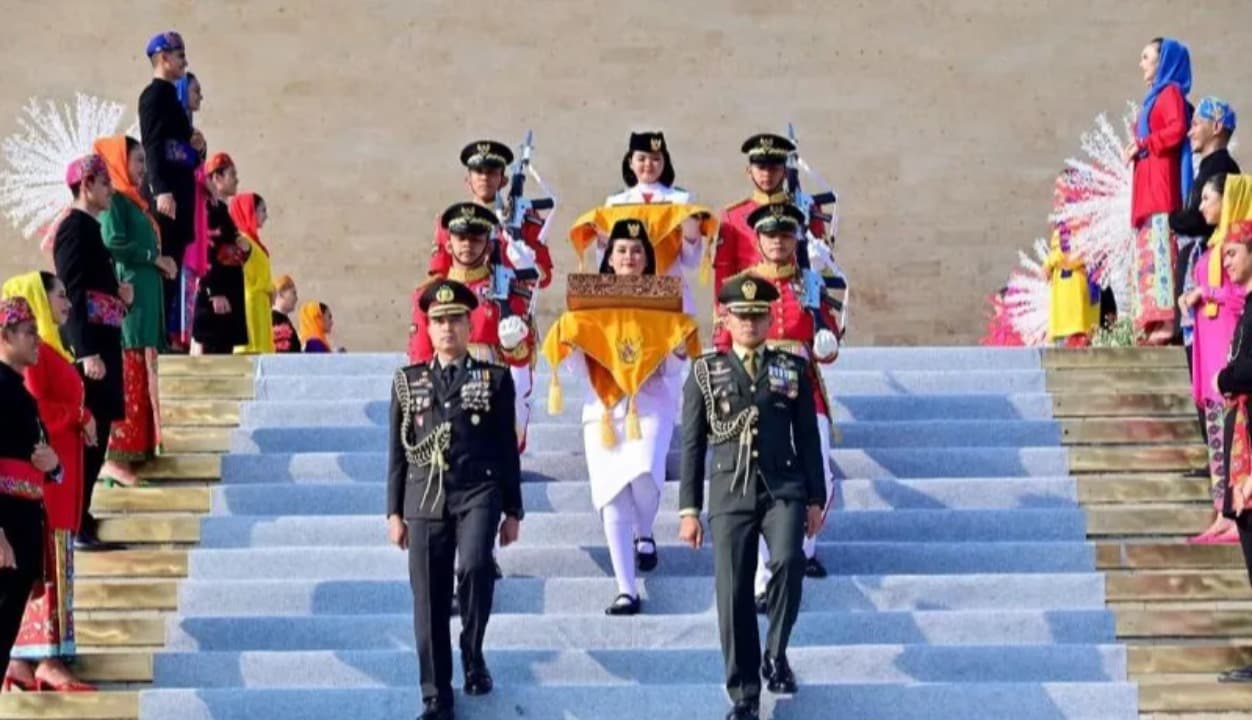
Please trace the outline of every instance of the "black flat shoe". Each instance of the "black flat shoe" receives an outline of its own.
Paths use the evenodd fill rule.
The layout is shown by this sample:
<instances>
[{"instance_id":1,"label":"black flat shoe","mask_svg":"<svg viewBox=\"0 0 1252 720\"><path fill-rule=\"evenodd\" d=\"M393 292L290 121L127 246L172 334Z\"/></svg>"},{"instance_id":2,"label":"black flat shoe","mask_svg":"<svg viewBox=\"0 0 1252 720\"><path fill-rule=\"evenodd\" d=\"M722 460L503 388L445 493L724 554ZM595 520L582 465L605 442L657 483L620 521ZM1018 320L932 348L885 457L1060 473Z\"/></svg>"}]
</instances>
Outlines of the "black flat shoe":
<instances>
[{"instance_id":1,"label":"black flat shoe","mask_svg":"<svg viewBox=\"0 0 1252 720\"><path fill-rule=\"evenodd\" d=\"M463 690L466 695L473 696L478 696L485 695L491 692L494 686L493 680L488 670L485 665L479 665L465 670L465 680Z\"/></svg>"},{"instance_id":2,"label":"black flat shoe","mask_svg":"<svg viewBox=\"0 0 1252 720\"><path fill-rule=\"evenodd\" d=\"M1218 680L1221 683L1243 683L1252 682L1252 666L1248 666L1227 671L1219 675Z\"/></svg>"},{"instance_id":3,"label":"black flat shoe","mask_svg":"<svg viewBox=\"0 0 1252 720\"><path fill-rule=\"evenodd\" d=\"M726 716L726 720L759 720L759 713L757 704L742 701L735 704L731 711Z\"/></svg>"},{"instance_id":4,"label":"black flat shoe","mask_svg":"<svg viewBox=\"0 0 1252 720\"><path fill-rule=\"evenodd\" d=\"M763 655L762 670L762 676L767 682L767 689L773 694L792 694L796 692L796 681L785 655L783 655L776 659L771 658L768 652Z\"/></svg>"},{"instance_id":5,"label":"black flat shoe","mask_svg":"<svg viewBox=\"0 0 1252 720\"><path fill-rule=\"evenodd\" d=\"M1210 470L1207 468L1193 468L1184 474L1184 477L1191 478L1210 478Z\"/></svg>"},{"instance_id":6,"label":"black flat shoe","mask_svg":"<svg viewBox=\"0 0 1252 720\"><path fill-rule=\"evenodd\" d=\"M754 599L756 612L760 615L764 615L768 614L768 602L766 594L762 593L763 594L756 595Z\"/></svg>"},{"instance_id":7,"label":"black flat shoe","mask_svg":"<svg viewBox=\"0 0 1252 720\"><path fill-rule=\"evenodd\" d=\"M435 699L424 702L424 710L417 720L454 720L453 710L451 704Z\"/></svg>"},{"instance_id":8,"label":"black flat shoe","mask_svg":"<svg viewBox=\"0 0 1252 720\"><path fill-rule=\"evenodd\" d=\"M89 534L81 533L75 537L74 546L76 551L83 552L106 552L117 551L123 549L122 545L117 543L102 541L94 532Z\"/></svg>"},{"instance_id":9,"label":"black flat shoe","mask_svg":"<svg viewBox=\"0 0 1252 720\"><path fill-rule=\"evenodd\" d=\"M639 597L629 595L624 593L618 595L610 606L605 609L605 614L612 616L626 616L635 615L639 613L641 609L641 601Z\"/></svg>"},{"instance_id":10,"label":"black flat shoe","mask_svg":"<svg viewBox=\"0 0 1252 720\"><path fill-rule=\"evenodd\" d=\"M658 558L655 541L650 537L641 537L634 540L635 552L635 557L637 569L642 572L649 572L655 569L658 564Z\"/></svg>"},{"instance_id":11,"label":"black flat shoe","mask_svg":"<svg viewBox=\"0 0 1252 720\"><path fill-rule=\"evenodd\" d=\"M818 559L815 555L813 558L809 558L806 562L804 574L809 578L824 578L828 576L827 570Z\"/></svg>"}]
</instances>

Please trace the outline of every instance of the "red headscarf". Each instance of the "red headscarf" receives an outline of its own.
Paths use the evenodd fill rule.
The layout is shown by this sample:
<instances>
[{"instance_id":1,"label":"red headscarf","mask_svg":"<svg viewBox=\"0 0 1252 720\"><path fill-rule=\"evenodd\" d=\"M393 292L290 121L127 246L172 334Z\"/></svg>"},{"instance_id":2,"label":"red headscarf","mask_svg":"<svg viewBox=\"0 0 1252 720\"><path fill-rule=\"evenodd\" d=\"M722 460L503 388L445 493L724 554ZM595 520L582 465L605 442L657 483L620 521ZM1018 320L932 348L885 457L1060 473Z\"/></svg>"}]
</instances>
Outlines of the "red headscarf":
<instances>
[{"instance_id":1,"label":"red headscarf","mask_svg":"<svg viewBox=\"0 0 1252 720\"><path fill-rule=\"evenodd\" d=\"M231 198L229 206L229 215L239 231L269 256L268 249L260 239L257 216L257 195L253 193L242 193Z\"/></svg>"}]
</instances>

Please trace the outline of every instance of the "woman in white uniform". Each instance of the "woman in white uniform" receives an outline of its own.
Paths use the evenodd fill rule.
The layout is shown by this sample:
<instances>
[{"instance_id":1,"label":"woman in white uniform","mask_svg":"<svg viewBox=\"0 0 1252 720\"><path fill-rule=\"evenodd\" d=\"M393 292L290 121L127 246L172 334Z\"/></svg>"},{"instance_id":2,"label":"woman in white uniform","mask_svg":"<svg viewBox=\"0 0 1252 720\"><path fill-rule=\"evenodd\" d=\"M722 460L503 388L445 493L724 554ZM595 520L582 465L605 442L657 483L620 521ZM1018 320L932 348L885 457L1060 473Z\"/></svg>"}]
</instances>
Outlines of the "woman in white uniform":
<instances>
[{"instance_id":1,"label":"woman in white uniform","mask_svg":"<svg viewBox=\"0 0 1252 720\"><path fill-rule=\"evenodd\" d=\"M673 185L675 173L666 141L661 131L632 133L622 164L622 176L627 189L606 198L604 205L611 206L633 204L690 204L693 196L688 191ZM684 311L690 314L695 313L694 300L684 272L698 270L702 258L703 246L699 218L691 217L682 223L682 248L677 261L668 269L667 274L683 278ZM602 237L598 247L602 254L607 244L607 240Z\"/></svg>"},{"instance_id":2,"label":"woman in white uniform","mask_svg":"<svg viewBox=\"0 0 1252 720\"><path fill-rule=\"evenodd\" d=\"M623 397L608 409L592 386L592 362L582 350L574 350L561 365L562 372L588 388L581 416L592 501L602 520L619 594L605 612L609 615L635 615L642 609L636 582L636 570L648 572L659 563L652 531L666 474L666 459L677 419L686 349L669 352L658 369L644 381L634 398L634 413L638 421L638 430L632 430L628 398ZM655 257L645 232L639 232L640 223L622 220L612 229L599 270L601 274L632 275L655 275ZM643 342L664 342L663 332L643 334ZM692 322L684 313L668 313L678 322ZM633 237L624 228L633 224L636 233Z\"/></svg>"}]
</instances>

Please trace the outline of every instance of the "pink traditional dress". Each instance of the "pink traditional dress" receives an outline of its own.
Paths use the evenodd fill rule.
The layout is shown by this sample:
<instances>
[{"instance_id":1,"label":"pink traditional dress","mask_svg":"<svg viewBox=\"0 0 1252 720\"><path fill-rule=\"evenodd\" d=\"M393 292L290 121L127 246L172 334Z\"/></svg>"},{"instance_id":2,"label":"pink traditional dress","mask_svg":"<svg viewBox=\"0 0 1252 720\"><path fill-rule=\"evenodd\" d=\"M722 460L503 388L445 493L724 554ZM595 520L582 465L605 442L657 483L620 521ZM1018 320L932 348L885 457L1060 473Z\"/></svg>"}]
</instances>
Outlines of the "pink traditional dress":
<instances>
[{"instance_id":1,"label":"pink traditional dress","mask_svg":"<svg viewBox=\"0 0 1252 720\"><path fill-rule=\"evenodd\" d=\"M1234 284L1223 271L1221 287L1214 287L1208 283L1207 272L1209 258L1213 250L1206 250L1195 265L1193 272L1195 287L1201 291L1204 301L1216 304L1217 311L1214 317L1203 311L1195 313L1194 324L1192 389L1194 400L1204 411L1213 502L1217 510L1221 509L1225 485L1224 480L1226 457L1223 433L1223 422L1225 410L1223 397L1213 388L1213 378L1226 366L1233 337L1244 308L1246 291Z\"/></svg>"}]
</instances>

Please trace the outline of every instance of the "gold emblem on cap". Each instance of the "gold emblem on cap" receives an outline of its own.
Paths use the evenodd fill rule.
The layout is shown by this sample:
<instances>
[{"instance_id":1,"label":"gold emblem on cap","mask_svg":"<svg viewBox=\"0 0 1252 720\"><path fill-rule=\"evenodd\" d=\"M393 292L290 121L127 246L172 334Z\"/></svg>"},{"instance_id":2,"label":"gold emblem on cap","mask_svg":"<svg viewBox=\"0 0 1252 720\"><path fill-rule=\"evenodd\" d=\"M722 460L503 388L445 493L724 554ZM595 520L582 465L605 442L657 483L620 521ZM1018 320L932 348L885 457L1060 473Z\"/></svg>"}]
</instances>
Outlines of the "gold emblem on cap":
<instances>
[{"instance_id":1,"label":"gold emblem on cap","mask_svg":"<svg viewBox=\"0 0 1252 720\"><path fill-rule=\"evenodd\" d=\"M632 222L628 222L626 228L630 238L639 238L642 229L642 225L638 222Z\"/></svg>"},{"instance_id":2,"label":"gold emblem on cap","mask_svg":"<svg viewBox=\"0 0 1252 720\"><path fill-rule=\"evenodd\" d=\"M751 280L746 280L741 286L741 291L744 297L748 301L752 301L755 299L757 292L757 286L755 282Z\"/></svg>"},{"instance_id":3,"label":"gold emblem on cap","mask_svg":"<svg viewBox=\"0 0 1252 720\"><path fill-rule=\"evenodd\" d=\"M650 140L650 145L653 152L660 152L663 147L663 139L659 137L655 137Z\"/></svg>"},{"instance_id":4,"label":"gold emblem on cap","mask_svg":"<svg viewBox=\"0 0 1252 720\"><path fill-rule=\"evenodd\" d=\"M777 204L772 206L770 211L772 215L776 218L780 218L786 216L786 206L781 204Z\"/></svg>"},{"instance_id":5,"label":"gold emblem on cap","mask_svg":"<svg viewBox=\"0 0 1252 720\"><path fill-rule=\"evenodd\" d=\"M472 205L466 205L461 208L461 217L468 219L472 219L475 215L475 207Z\"/></svg>"},{"instance_id":6,"label":"gold emblem on cap","mask_svg":"<svg viewBox=\"0 0 1252 720\"><path fill-rule=\"evenodd\" d=\"M773 138L766 136L764 136L759 139L759 146L764 149L768 150L773 148Z\"/></svg>"},{"instance_id":7,"label":"gold emblem on cap","mask_svg":"<svg viewBox=\"0 0 1252 720\"><path fill-rule=\"evenodd\" d=\"M476 144L476 150L478 154L486 155L490 152L492 148L491 144L486 142Z\"/></svg>"},{"instance_id":8,"label":"gold emblem on cap","mask_svg":"<svg viewBox=\"0 0 1252 720\"><path fill-rule=\"evenodd\" d=\"M447 285L443 285L436 291L435 300L440 303L449 303L454 299L455 294L451 286Z\"/></svg>"}]
</instances>

